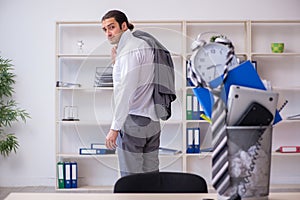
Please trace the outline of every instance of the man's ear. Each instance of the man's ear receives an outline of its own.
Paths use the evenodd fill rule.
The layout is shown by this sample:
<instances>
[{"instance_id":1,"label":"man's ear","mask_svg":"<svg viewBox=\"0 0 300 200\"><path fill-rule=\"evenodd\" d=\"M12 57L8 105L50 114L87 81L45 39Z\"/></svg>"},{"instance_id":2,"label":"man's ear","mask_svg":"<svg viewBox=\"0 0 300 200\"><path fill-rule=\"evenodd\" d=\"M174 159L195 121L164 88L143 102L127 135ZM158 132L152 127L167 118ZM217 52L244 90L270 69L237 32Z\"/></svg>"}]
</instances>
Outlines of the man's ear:
<instances>
[{"instance_id":1,"label":"man's ear","mask_svg":"<svg viewBox=\"0 0 300 200\"><path fill-rule=\"evenodd\" d=\"M121 26L121 28L124 32L125 31L128 29L126 22L123 22Z\"/></svg>"}]
</instances>

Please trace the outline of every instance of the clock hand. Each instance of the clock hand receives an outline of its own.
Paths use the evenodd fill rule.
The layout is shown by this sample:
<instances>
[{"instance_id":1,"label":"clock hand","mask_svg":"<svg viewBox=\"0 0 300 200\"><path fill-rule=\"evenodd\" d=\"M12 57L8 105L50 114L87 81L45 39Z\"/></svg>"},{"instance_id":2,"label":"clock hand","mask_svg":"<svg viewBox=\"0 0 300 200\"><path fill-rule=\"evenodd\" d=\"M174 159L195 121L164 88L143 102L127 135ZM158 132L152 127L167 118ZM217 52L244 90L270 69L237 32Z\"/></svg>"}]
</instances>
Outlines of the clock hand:
<instances>
[{"instance_id":1,"label":"clock hand","mask_svg":"<svg viewBox=\"0 0 300 200\"><path fill-rule=\"evenodd\" d=\"M208 69L215 68L216 66L217 65L212 65L208 67L206 68Z\"/></svg>"}]
</instances>

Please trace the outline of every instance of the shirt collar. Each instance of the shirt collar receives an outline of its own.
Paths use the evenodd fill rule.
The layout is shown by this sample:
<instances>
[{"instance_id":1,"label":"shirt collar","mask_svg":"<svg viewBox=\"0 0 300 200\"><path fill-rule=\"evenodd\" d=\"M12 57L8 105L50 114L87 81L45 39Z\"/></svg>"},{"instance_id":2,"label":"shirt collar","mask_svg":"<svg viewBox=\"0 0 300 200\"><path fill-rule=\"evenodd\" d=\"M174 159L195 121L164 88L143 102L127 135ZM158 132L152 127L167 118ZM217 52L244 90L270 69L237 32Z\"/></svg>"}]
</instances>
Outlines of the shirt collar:
<instances>
[{"instance_id":1,"label":"shirt collar","mask_svg":"<svg viewBox=\"0 0 300 200\"><path fill-rule=\"evenodd\" d=\"M128 41L132 36L133 38L133 36L130 30L129 29L127 30L126 31L122 33L120 40L118 44L117 53L121 51L124 46L125 46L127 40Z\"/></svg>"}]
</instances>

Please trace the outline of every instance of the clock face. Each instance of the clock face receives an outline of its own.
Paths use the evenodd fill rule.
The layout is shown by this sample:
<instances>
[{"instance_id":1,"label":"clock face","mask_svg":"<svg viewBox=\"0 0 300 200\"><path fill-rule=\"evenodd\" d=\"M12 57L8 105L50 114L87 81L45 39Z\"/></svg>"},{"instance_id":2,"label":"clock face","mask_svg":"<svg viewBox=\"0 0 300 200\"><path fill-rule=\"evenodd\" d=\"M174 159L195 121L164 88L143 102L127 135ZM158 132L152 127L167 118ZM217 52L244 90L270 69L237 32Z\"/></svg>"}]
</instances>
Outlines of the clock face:
<instances>
[{"instance_id":1,"label":"clock face","mask_svg":"<svg viewBox=\"0 0 300 200\"><path fill-rule=\"evenodd\" d=\"M224 66L226 62L227 52L228 54L229 48L225 45L224 45L217 43L209 43L201 47L193 54L191 59L196 75L201 77L201 79L207 83L222 75L224 71ZM233 68L238 65L238 62L236 56L234 56L231 63L228 67L229 67L229 70Z\"/></svg>"}]
</instances>

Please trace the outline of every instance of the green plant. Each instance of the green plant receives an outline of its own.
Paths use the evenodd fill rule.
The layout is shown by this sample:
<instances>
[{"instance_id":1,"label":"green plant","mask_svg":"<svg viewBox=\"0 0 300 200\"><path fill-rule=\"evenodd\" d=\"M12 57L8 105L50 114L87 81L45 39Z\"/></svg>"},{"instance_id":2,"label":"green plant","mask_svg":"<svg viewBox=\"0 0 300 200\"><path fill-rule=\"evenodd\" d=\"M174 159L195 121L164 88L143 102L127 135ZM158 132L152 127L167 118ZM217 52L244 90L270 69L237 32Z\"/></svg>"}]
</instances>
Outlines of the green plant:
<instances>
[{"instance_id":1,"label":"green plant","mask_svg":"<svg viewBox=\"0 0 300 200\"><path fill-rule=\"evenodd\" d=\"M11 127L13 122L18 121L20 119L24 122L26 122L26 118L30 118L29 114L24 110L18 107L16 101L12 99L12 95L14 94L14 90L13 86L15 83L15 79L16 75L12 71L14 70L10 59L5 59L0 56L0 154L5 157L9 155L13 150L15 153L19 146L17 138L13 133L5 133L5 127Z\"/></svg>"},{"instance_id":2,"label":"green plant","mask_svg":"<svg viewBox=\"0 0 300 200\"><path fill-rule=\"evenodd\" d=\"M223 35L215 35L210 38L210 42L216 42L214 41L218 38L225 38L225 36Z\"/></svg>"}]
</instances>

